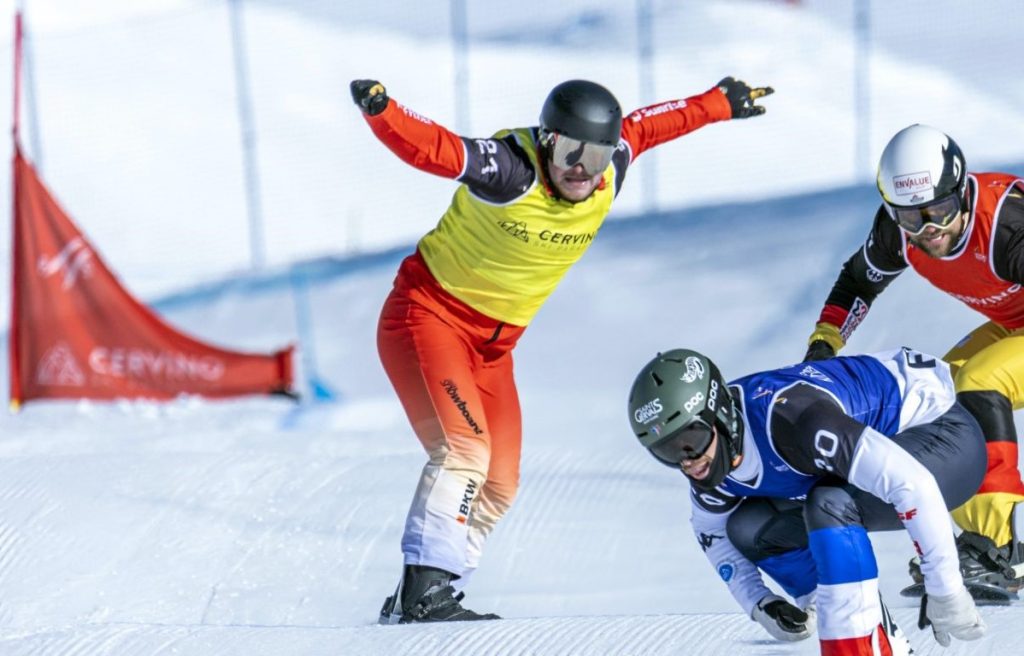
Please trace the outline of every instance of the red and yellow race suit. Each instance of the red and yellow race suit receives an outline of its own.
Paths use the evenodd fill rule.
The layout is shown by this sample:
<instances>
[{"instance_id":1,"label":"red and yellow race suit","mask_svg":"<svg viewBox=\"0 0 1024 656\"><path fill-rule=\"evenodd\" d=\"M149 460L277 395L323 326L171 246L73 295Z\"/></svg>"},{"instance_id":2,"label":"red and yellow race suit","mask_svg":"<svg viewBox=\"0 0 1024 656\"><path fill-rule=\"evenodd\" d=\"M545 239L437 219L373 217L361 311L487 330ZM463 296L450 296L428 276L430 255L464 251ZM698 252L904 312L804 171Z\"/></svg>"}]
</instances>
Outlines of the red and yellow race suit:
<instances>
[{"instance_id":1,"label":"red and yellow race suit","mask_svg":"<svg viewBox=\"0 0 1024 656\"><path fill-rule=\"evenodd\" d=\"M914 246L882 207L876 214L874 225L863 247L845 263L818 320L836 327L845 342L865 317L874 299L909 265L933 285L990 319L966 336L943 357L954 369L958 398L979 421L986 436L989 461L988 471L977 495L952 513L960 527L992 538L998 547L1011 541L1010 516L1015 504L1024 501L1024 486L1018 466L1018 445L1012 410L1024 407L1024 202L1024 181L1003 173L977 173L968 175L971 203L969 222L961 240L948 256L932 258Z\"/></svg>"},{"instance_id":2,"label":"red and yellow race suit","mask_svg":"<svg viewBox=\"0 0 1024 656\"><path fill-rule=\"evenodd\" d=\"M730 105L720 89L638 110L624 118L619 146L595 193L577 204L559 198L547 183L538 152L538 128L507 129L483 139L461 137L392 100L382 114L365 117L377 137L404 161L418 168L462 183L438 225L421 239L415 253L403 261L377 327L381 361L428 456L406 524L402 547L406 564L435 566L462 576L474 570L484 540L511 504L518 488L521 425L520 409L513 375L512 350L523 331L563 277L593 242L634 159L646 150L731 115Z\"/></svg>"}]
</instances>

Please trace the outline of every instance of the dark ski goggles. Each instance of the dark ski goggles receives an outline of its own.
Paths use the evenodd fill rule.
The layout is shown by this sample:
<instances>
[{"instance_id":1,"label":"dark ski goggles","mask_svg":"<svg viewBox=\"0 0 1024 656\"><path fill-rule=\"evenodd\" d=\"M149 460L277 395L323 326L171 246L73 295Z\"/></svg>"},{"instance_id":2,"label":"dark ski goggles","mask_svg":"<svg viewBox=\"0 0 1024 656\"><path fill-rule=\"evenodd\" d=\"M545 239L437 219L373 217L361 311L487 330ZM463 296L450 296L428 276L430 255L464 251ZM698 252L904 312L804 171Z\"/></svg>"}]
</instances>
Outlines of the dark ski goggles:
<instances>
[{"instance_id":1,"label":"dark ski goggles","mask_svg":"<svg viewBox=\"0 0 1024 656\"><path fill-rule=\"evenodd\" d=\"M950 194L922 206L912 208L895 206L885 203L888 212L903 230L913 236L919 235L926 227L933 226L940 228L945 228L957 217L962 208L961 196L957 194Z\"/></svg>"},{"instance_id":2,"label":"dark ski goggles","mask_svg":"<svg viewBox=\"0 0 1024 656\"><path fill-rule=\"evenodd\" d=\"M714 429L702 419L698 418L686 426L674 432L650 446L649 450L660 459L672 463L680 463L685 460L692 460L700 457L708 450L714 437Z\"/></svg>"},{"instance_id":3,"label":"dark ski goggles","mask_svg":"<svg viewBox=\"0 0 1024 656\"><path fill-rule=\"evenodd\" d=\"M541 142L548 152L552 165L562 169L570 169L580 163L588 175L597 175L603 172L611 162L616 146L599 144L579 140L561 134L550 132L542 132Z\"/></svg>"}]
</instances>

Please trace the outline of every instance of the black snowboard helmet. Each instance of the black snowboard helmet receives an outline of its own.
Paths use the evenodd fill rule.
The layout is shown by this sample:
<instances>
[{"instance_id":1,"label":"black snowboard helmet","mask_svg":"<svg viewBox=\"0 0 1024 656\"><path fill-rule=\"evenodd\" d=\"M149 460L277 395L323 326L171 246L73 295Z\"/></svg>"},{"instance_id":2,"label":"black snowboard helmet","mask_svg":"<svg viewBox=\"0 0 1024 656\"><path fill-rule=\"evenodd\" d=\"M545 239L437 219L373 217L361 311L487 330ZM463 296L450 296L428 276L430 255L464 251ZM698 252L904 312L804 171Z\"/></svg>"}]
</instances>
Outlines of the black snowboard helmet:
<instances>
[{"instance_id":1,"label":"black snowboard helmet","mask_svg":"<svg viewBox=\"0 0 1024 656\"><path fill-rule=\"evenodd\" d=\"M608 89L596 83L584 80L570 80L557 85L550 93L544 103L540 117L540 144L544 159L562 168L571 168L580 163L589 174L596 175L606 169L621 138L622 113L619 103Z\"/></svg>"},{"instance_id":2,"label":"black snowboard helmet","mask_svg":"<svg viewBox=\"0 0 1024 656\"><path fill-rule=\"evenodd\" d=\"M604 145L617 146L620 137L622 121L622 111L618 102L609 90L594 82L583 80L569 80L558 85L551 91L544 103L540 118L540 126L543 131L567 136L585 142Z\"/></svg>"},{"instance_id":3,"label":"black snowboard helmet","mask_svg":"<svg viewBox=\"0 0 1024 656\"><path fill-rule=\"evenodd\" d=\"M720 485L725 478L742 460L743 423L735 403L716 365L705 356L689 349L675 349L656 355L638 374L630 391L628 405L630 425L637 440L662 464L678 469L681 457L667 456L668 452L696 457L706 451L712 440L712 427L718 434L717 450L710 475L702 480L690 479L692 484L701 489L712 489Z\"/></svg>"}]
</instances>

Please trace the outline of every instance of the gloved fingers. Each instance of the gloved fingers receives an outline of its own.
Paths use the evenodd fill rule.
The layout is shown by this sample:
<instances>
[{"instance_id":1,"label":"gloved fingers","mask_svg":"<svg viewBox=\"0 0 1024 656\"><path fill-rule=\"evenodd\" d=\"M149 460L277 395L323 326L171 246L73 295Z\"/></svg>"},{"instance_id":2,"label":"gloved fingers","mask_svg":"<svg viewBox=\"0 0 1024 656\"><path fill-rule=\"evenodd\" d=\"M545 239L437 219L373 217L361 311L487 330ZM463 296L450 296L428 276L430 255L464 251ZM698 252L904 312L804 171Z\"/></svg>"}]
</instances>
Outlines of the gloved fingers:
<instances>
[{"instance_id":1,"label":"gloved fingers","mask_svg":"<svg viewBox=\"0 0 1024 656\"><path fill-rule=\"evenodd\" d=\"M751 617L763 626L770 635L779 640L790 642L806 639L812 634L814 627L810 625L810 614L792 605L782 598L773 594L765 597L752 610Z\"/></svg>"},{"instance_id":2,"label":"gloved fingers","mask_svg":"<svg viewBox=\"0 0 1024 656\"><path fill-rule=\"evenodd\" d=\"M387 107L388 101L386 90L383 84L376 80L364 79L353 80L350 84L350 89L353 100L364 112L370 115L376 115L380 113Z\"/></svg>"},{"instance_id":3,"label":"gloved fingers","mask_svg":"<svg viewBox=\"0 0 1024 656\"><path fill-rule=\"evenodd\" d=\"M765 107L755 104L755 101L773 93L774 89L768 86L752 88L746 82L728 76L719 82L719 87L727 97L732 111L732 118L747 118L764 114L767 111Z\"/></svg>"},{"instance_id":4,"label":"gloved fingers","mask_svg":"<svg viewBox=\"0 0 1024 656\"><path fill-rule=\"evenodd\" d=\"M780 616L777 620L780 626L781 626L786 630L792 632L798 632L806 629L807 618L802 619Z\"/></svg>"},{"instance_id":5,"label":"gloved fingers","mask_svg":"<svg viewBox=\"0 0 1024 656\"><path fill-rule=\"evenodd\" d=\"M782 625L793 628L803 627L808 619L808 614L798 608L787 603L786 605L778 609L777 619Z\"/></svg>"},{"instance_id":6,"label":"gloved fingers","mask_svg":"<svg viewBox=\"0 0 1024 656\"><path fill-rule=\"evenodd\" d=\"M981 638L987 630L986 624L977 610L974 601L965 587L957 592L944 596L926 595L922 600L922 612L925 616L923 621L931 623L935 639L941 646L949 646L953 637L962 640L973 640Z\"/></svg>"},{"instance_id":7,"label":"gloved fingers","mask_svg":"<svg viewBox=\"0 0 1024 656\"><path fill-rule=\"evenodd\" d=\"M367 90L375 85L381 84L375 80L361 79L357 79L350 82L350 88L353 98L358 101L360 99L365 95Z\"/></svg>"},{"instance_id":8,"label":"gloved fingers","mask_svg":"<svg viewBox=\"0 0 1024 656\"><path fill-rule=\"evenodd\" d=\"M797 623L802 624L806 623L809 619L809 615L804 611L792 605L790 614L793 620Z\"/></svg>"}]
</instances>

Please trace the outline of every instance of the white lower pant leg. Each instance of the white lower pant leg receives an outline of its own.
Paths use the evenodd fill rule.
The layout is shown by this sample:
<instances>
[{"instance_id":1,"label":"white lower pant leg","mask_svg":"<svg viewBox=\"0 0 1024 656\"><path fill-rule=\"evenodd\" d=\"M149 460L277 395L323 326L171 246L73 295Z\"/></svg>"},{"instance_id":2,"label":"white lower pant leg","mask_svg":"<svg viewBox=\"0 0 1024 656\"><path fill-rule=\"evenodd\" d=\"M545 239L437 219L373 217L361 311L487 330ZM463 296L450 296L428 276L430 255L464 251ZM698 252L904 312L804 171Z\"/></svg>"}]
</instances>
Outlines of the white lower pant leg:
<instances>
[{"instance_id":1,"label":"white lower pant leg","mask_svg":"<svg viewBox=\"0 0 1024 656\"><path fill-rule=\"evenodd\" d=\"M497 523L510 507L508 503L495 501L489 487L485 486L477 498L471 512L467 535L467 546L466 559L461 580L453 584L456 589L460 590L466 586L471 575L479 565L484 545L487 539L494 529Z\"/></svg>"},{"instance_id":2,"label":"white lower pant leg","mask_svg":"<svg viewBox=\"0 0 1024 656\"><path fill-rule=\"evenodd\" d=\"M436 567L460 576L464 573L469 547L468 526L475 500L485 480L481 472L468 469L450 469L432 460L424 466L406 521L402 544L405 564Z\"/></svg>"}]
</instances>

